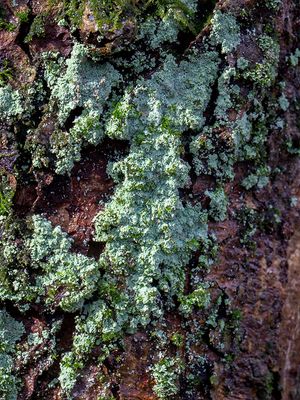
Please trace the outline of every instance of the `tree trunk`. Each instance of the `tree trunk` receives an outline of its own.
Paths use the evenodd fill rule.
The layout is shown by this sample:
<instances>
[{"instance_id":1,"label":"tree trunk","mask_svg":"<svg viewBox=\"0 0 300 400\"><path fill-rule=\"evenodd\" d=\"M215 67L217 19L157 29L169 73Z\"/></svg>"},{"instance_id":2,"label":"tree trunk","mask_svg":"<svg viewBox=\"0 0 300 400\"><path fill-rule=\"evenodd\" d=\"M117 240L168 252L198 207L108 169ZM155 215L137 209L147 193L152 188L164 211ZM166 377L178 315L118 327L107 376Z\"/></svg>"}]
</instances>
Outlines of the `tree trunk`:
<instances>
[{"instance_id":1,"label":"tree trunk","mask_svg":"<svg viewBox=\"0 0 300 400\"><path fill-rule=\"evenodd\" d=\"M93 0L4 0L0 6L0 233L1 237L0 294L1 303L0 318L0 397L4 399L104 399L300 400L300 74L300 0L155 0L149 1Z\"/></svg>"}]
</instances>

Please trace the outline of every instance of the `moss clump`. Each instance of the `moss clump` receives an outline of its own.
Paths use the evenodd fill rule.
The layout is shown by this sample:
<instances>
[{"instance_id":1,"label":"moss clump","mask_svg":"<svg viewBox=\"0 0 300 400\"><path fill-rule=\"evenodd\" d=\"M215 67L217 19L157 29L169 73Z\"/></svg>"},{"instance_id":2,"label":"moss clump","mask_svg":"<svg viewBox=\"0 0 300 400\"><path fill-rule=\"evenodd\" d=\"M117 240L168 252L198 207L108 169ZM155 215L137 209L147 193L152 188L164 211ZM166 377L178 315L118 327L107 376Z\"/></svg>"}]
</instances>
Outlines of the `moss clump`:
<instances>
[{"instance_id":1,"label":"moss clump","mask_svg":"<svg viewBox=\"0 0 300 400\"><path fill-rule=\"evenodd\" d=\"M95 22L100 34L104 34L121 30L125 23L129 21L134 21L141 20L150 15L163 18L170 12L172 13L175 21L181 25L182 29L188 29L196 34L196 20L197 2L194 0L185 1L181 0L152 0L150 1L144 0L136 2L135 1L113 0L74 0L70 1L62 0L51 0L50 4L55 5L60 5L61 9L61 15L69 21L73 27L79 27L82 23L83 16L87 9L91 17Z\"/></svg>"},{"instance_id":2,"label":"moss clump","mask_svg":"<svg viewBox=\"0 0 300 400\"><path fill-rule=\"evenodd\" d=\"M13 71L9 61L6 59L2 61L0 61L0 86L2 86L8 82L12 77L13 75Z\"/></svg>"},{"instance_id":3,"label":"moss clump","mask_svg":"<svg viewBox=\"0 0 300 400\"><path fill-rule=\"evenodd\" d=\"M1 4L0 6L0 30L5 30L11 32L12 32L16 29L16 25L8 21L7 20L7 13L3 6Z\"/></svg>"},{"instance_id":4,"label":"moss clump","mask_svg":"<svg viewBox=\"0 0 300 400\"><path fill-rule=\"evenodd\" d=\"M0 177L1 181L0 182L0 216L6 216L10 214L12 205L12 200L14 195L14 191L13 189L9 184L5 176Z\"/></svg>"},{"instance_id":5,"label":"moss clump","mask_svg":"<svg viewBox=\"0 0 300 400\"><path fill-rule=\"evenodd\" d=\"M267 35L262 35L257 38L258 44L263 54L263 61L258 63L252 68L250 68L244 72L244 76L252 80L255 85L262 87L270 87L274 81L276 77L279 58L279 45L277 41L271 37Z\"/></svg>"},{"instance_id":6,"label":"moss clump","mask_svg":"<svg viewBox=\"0 0 300 400\"><path fill-rule=\"evenodd\" d=\"M187 316L192 313L194 309L206 309L210 303L211 299L210 294L208 289L209 285L205 283L202 283L198 284L196 289L189 294L181 297L180 302L180 311L186 316Z\"/></svg>"},{"instance_id":7,"label":"moss clump","mask_svg":"<svg viewBox=\"0 0 300 400\"><path fill-rule=\"evenodd\" d=\"M35 38L40 38L44 36L45 36L45 25L48 17L48 13L43 13L38 15L34 18L34 19L30 27L29 33L27 35L24 40L25 44L30 42ZM22 14L20 15L24 18L26 18L26 15Z\"/></svg>"},{"instance_id":8,"label":"moss clump","mask_svg":"<svg viewBox=\"0 0 300 400\"><path fill-rule=\"evenodd\" d=\"M22 10L18 12L16 12L16 16L17 16L21 24L22 23L28 23L29 21L29 10L27 9L23 10Z\"/></svg>"}]
</instances>

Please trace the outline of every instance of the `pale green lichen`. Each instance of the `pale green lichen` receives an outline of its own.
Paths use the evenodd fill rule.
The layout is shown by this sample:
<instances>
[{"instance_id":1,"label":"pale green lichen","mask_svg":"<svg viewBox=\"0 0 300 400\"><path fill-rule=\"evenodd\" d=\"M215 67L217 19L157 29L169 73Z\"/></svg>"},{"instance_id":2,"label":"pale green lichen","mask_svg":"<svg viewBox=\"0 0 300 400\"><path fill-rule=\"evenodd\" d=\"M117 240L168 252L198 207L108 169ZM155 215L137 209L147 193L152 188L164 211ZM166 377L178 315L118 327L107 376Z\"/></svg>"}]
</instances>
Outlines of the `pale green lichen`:
<instances>
[{"instance_id":1,"label":"pale green lichen","mask_svg":"<svg viewBox=\"0 0 300 400\"><path fill-rule=\"evenodd\" d=\"M256 170L254 174L251 174L247 176L247 177L243 179L242 184L247 190L254 187L256 185L258 189L262 189L264 187L269 183L270 167L266 166L261 166Z\"/></svg>"},{"instance_id":2,"label":"pale green lichen","mask_svg":"<svg viewBox=\"0 0 300 400\"><path fill-rule=\"evenodd\" d=\"M294 53L290 55L290 62L293 67L296 67L298 64L300 56L300 48L297 48Z\"/></svg>"},{"instance_id":3,"label":"pale green lichen","mask_svg":"<svg viewBox=\"0 0 300 400\"><path fill-rule=\"evenodd\" d=\"M226 67L218 80L218 92L219 94L216 102L216 106L214 112L214 113L219 123L223 120L228 120L228 115L227 111L234 106L235 102L235 98L238 98L239 92L239 86L232 83L236 75L236 71L233 67Z\"/></svg>"},{"instance_id":4,"label":"pale green lichen","mask_svg":"<svg viewBox=\"0 0 300 400\"><path fill-rule=\"evenodd\" d=\"M167 57L161 71L153 75L152 79L139 82L133 90L125 96L123 100L117 105L117 109L112 114L107 124L107 135L114 138L129 139L138 134L147 135L146 129L158 127L163 123L163 119L166 115L176 130L191 129L200 129L203 125L205 121L203 113L209 101L211 90L211 86L215 79L219 62L218 54L212 51L202 54L200 58L197 54L190 56L188 60L182 61L178 67L173 56ZM133 98L132 102L129 98Z\"/></svg>"},{"instance_id":5,"label":"pale green lichen","mask_svg":"<svg viewBox=\"0 0 300 400\"><path fill-rule=\"evenodd\" d=\"M244 76L251 79L256 85L264 87L269 87L274 81L276 77L277 73L277 68L279 60L279 46L278 42L271 37L267 35L262 35L258 37L257 41L260 48L263 53L264 58L262 62L256 63L255 67L245 71Z\"/></svg>"},{"instance_id":6,"label":"pale green lichen","mask_svg":"<svg viewBox=\"0 0 300 400\"><path fill-rule=\"evenodd\" d=\"M208 289L209 285L202 282L198 284L196 289L189 294L187 295L182 296L180 300L180 305L179 309L182 314L187 315L191 314L194 310L195 309L206 309L210 303L211 299L211 297Z\"/></svg>"},{"instance_id":7,"label":"pale green lichen","mask_svg":"<svg viewBox=\"0 0 300 400\"><path fill-rule=\"evenodd\" d=\"M56 173L62 173L69 172L73 166L74 162L80 160L80 151L83 143L98 144L103 136L103 131L100 123L100 119L104 107L111 93L113 87L117 87L121 80L121 76L110 63L97 64L88 58L88 49L81 44L76 43L73 48L71 56L66 62L65 70L62 74L64 67L59 68L51 63L46 72L47 81L51 89L51 96L50 101L53 111L58 110L58 133L53 136L51 150L56 156ZM71 112L78 109L82 110L79 116L75 118L73 125L68 132L64 132L64 125ZM58 77L59 72L63 75Z\"/></svg>"},{"instance_id":8,"label":"pale green lichen","mask_svg":"<svg viewBox=\"0 0 300 400\"><path fill-rule=\"evenodd\" d=\"M193 0L192 1L170 2L171 7L167 7L158 12L159 16L147 18L145 22L141 24L140 30L137 35L138 40L142 39L147 41L151 49L156 49L160 46L166 43L176 43L179 32L183 29L187 29L193 31L195 31L194 21L197 10L197 1Z\"/></svg>"},{"instance_id":9,"label":"pale green lichen","mask_svg":"<svg viewBox=\"0 0 300 400\"><path fill-rule=\"evenodd\" d=\"M2 301L9 300L13 302L18 308L23 308L24 302L30 302L36 299L35 289L31 284L30 274L27 268L29 259L28 250L22 243L16 243L15 238L25 236L25 230L23 225L19 225L17 221L14 221L12 216L9 214L4 217L0 217L1 236L0 247L0 297Z\"/></svg>"},{"instance_id":10,"label":"pale green lichen","mask_svg":"<svg viewBox=\"0 0 300 400\"><path fill-rule=\"evenodd\" d=\"M24 111L23 107L21 94L18 90L14 90L10 85L5 85L7 86L0 87L0 114L3 121L13 120L15 118L21 115Z\"/></svg>"},{"instance_id":11,"label":"pale green lichen","mask_svg":"<svg viewBox=\"0 0 300 400\"><path fill-rule=\"evenodd\" d=\"M257 165L258 170L264 166L263 157L267 133L265 113L260 97L264 88L271 85L276 77L279 57L279 50L278 43L268 35L262 35L256 40L264 56L264 60L253 68L248 61L242 58L237 61L237 69L227 66L218 79L218 95L214 112L216 120L213 126L207 126L190 142L190 150L193 155L193 161L196 173L203 173L215 176L220 180L233 179L234 175L233 165L238 161L253 160ZM238 84L239 79L241 75L252 80L255 90L247 95L253 105L251 111L239 113L235 119L229 118L231 112L246 102L241 96ZM267 181L265 176L256 182L261 187ZM260 75L264 71L268 73ZM252 182L254 177L249 178Z\"/></svg>"},{"instance_id":12,"label":"pale green lichen","mask_svg":"<svg viewBox=\"0 0 300 400\"><path fill-rule=\"evenodd\" d=\"M13 235L17 233L6 228L2 237L3 251L1 255L2 265L0 269L1 282L0 287L1 298L12 300L22 308L23 302L44 299L45 303L51 308L59 306L66 311L73 311L81 308L84 302L92 296L97 287L100 273L98 263L93 259L80 254L71 253L72 240L58 227L53 228L48 220L37 215L32 217L32 232L29 238L18 246L13 242ZM33 273L30 278L27 269L29 264Z\"/></svg>"},{"instance_id":13,"label":"pale green lichen","mask_svg":"<svg viewBox=\"0 0 300 400\"><path fill-rule=\"evenodd\" d=\"M279 98L278 100L280 107L283 111L287 111L289 107L289 102L287 98L283 92L282 94Z\"/></svg>"},{"instance_id":14,"label":"pale green lichen","mask_svg":"<svg viewBox=\"0 0 300 400\"><path fill-rule=\"evenodd\" d=\"M269 9L276 10L276 11L279 10L280 7L282 3L282 0L266 0L266 4Z\"/></svg>"},{"instance_id":15,"label":"pale green lichen","mask_svg":"<svg viewBox=\"0 0 300 400\"><path fill-rule=\"evenodd\" d=\"M205 194L210 198L209 211L209 215L216 221L223 221L226 219L227 215L228 200L223 188L219 187L221 188L218 188L213 191L206 191Z\"/></svg>"},{"instance_id":16,"label":"pale green lichen","mask_svg":"<svg viewBox=\"0 0 300 400\"><path fill-rule=\"evenodd\" d=\"M51 223L39 216L33 216L33 235L28 244L32 261L32 267L42 270L43 274L37 277L37 286L42 290L41 294L46 294L46 304L58 303L65 311L73 311L81 307L86 299L92 297L93 293L96 289L99 278L99 269L96 261L81 254L70 253L71 241L63 231L58 227L52 228ZM59 300L57 295L60 290Z\"/></svg>"},{"instance_id":17,"label":"pale green lichen","mask_svg":"<svg viewBox=\"0 0 300 400\"><path fill-rule=\"evenodd\" d=\"M140 81L134 90L126 94L123 100L115 108L107 124L107 134L112 137L131 140L130 154L124 159L113 164L109 171L118 185L112 199L95 219L96 239L106 243L105 250L100 257L100 264L104 272L100 286L101 298L86 309L86 319L78 321L72 351L63 359L61 380L64 390L70 392L76 376L76 370L81 367L85 356L99 340L99 344L113 341L122 336L122 332L135 332L138 327L148 325L153 318L157 319L163 316L161 305L161 296L166 296L166 307L174 307L173 298L183 292L184 284L184 267L189 260L192 251L196 250L199 244L207 240L206 214L197 206L183 205L178 191L189 183L189 166L181 160L181 133L188 128L201 128L205 122L202 113L207 105L214 77L211 72L217 71L218 58L214 52L208 52L201 56L194 52L177 66L173 58L169 57L163 68L147 80ZM206 77L208 68L211 73L211 78ZM74 365L75 355L78 361Z\"/></svg>"},{"instance_id":18,"label":"pale green lichen","mask_svg":"<svg viewBox=\"0 0 300 400\"><path fill-rule=\"evenodd\" d=\"M179 376L181 372L182 368L182 364L180 359L175 357L165 357L153 365L152 370L152 375L155 381L153 389L159 399L171 399L178 394L179 390Z\"/></svg>"},{"instance_id":19,"label":"pale green lichen","mask_svg":"<svg viewBox=\"0 0 300 400\"><path fill-rule=\"evenodd\" d=\"M18 391L17 386L17 381L13 374L14 364L14 359L13 357L16 350L15 345L21 338L25 331L23 324L15 320L2 308L0 311L0 398L7 400L16 400Z\"/></svg>"},{"instance_id":20,"label":"pale green lichen","mask_svg":"<svg viewBox=\"0 0 300 400\"><path fill-rule=\"evenodd\" d=\"M236 49L240 42L240 28L237 22L235 17L229 13L224 13L219 10L216 10L211 21L212 26L211 39L212 44L220 44L222 49L222 53L226 54L231 52Z\"/></svg>"},{"instance_id":21,"label":"pale green lichen","mask_svg":"<svg viewBox=\"0 0 300 400\"><path fill-rule=\"evenodd\" d=\"M249 66L249 62L246 58L242 57L240 57L239 59L238 57L237 64L237 68L241 69L239 70L244 70Z\"/></svg>"},{"instance_id":22,"label":"pale green lichen","mask_svg":"<svg viewBox=\"0 0 300 400\"><path fill-rule=\"evenodd\" d=\"M154 390L159 399L180 397L181 372L185 369L178 356L168 357L164 351L171 342L174 351L185 350L193 365L204 368L204 358L196 362L194 349L204 333L219 352L224 352L224 341L214 342L210 331L223 338L228 332L222 313L228 305L221 294L215 301L210 293L210 285L203 280L203 273L216 259L216 238L207 234L207 218L222 222L226 217L228 201L224 189L224 180L233 179L235 163L248 161L250 173L242 183L246 189L263 187L268 181L270 173L265 158L269 121L265 109L269 106L263 91L276 79L279 46L271 37L248 31L261 50L260 62L255 66L252 61L241 57L234 64L232 52L238 49L242 32L235 15L217 10L213 16L210 36L192 45L179 62L177 53L179 33L184 29L193 32L197 1L167 1L163 4L153 3L153 8L160 4L160 11L151 16L127 12L127 3L114 21L109 19L117 11L109 8L99 11L96 22L108 18L109 24L100 28L107 33L120 28L117 42L123 35L119 17L124 17L122 24L139 22L136 36L126 41L127 58L118 50L126 48L119 43L114 54L98 56L96 47L76 43L67 62L55 54L45 54L45 76L51 94L43 92L42 85L30 88L38 94L32 94L25 108L20 97L19 107L11 107L3 101L4 119L12 121L26 109L27 118L38 103L46 125L49 119L55 124L48 146L37 139L33 168L54 168L58 174L70 172L84 145L98 145L105 135L111 139L126 139L130 147L129 154L109 163L108 171L116 184L112 197L95 219L95 239L106 245L98 261L72 252L72 241L60 227L53 227L44 217L36 215L28 226L10 227L10 211L6 212L1 247L1 298L15 303L19 311L24 312L35 302L47 313L76 312L72 342L67 352L62 350L59 380L63 396L73 399L75 386L93 354L99 354L98 365L123 343L124 336L146 328L161 351L159 361L153 366ZM196 174L212 174L217 181L216 189L205 192L210 200L207 210L203 210L194 198L192 203L184 193L190 184L190 167L186 159L186 150L190 147ZM166 314L180 312L181 328L191 324L185 335L167 332ZM76 1L69 4L65 25L70 22L79 27L85 2ZM41 346L52 333L29 333L26 342L27 349ZM43 125L38 128L31 126L26 135L44 139ZM245 96L239 85L241 78L254 88ZM56 344L54 338L50 344L49 364L59 355L54 351ZM10 96L19 105L14 91ZM188 272L188 292L185 280ZM191 390L190 398L197 398ZM103 38L98 31L100 43Z\"/></svg>"}]
</instances>

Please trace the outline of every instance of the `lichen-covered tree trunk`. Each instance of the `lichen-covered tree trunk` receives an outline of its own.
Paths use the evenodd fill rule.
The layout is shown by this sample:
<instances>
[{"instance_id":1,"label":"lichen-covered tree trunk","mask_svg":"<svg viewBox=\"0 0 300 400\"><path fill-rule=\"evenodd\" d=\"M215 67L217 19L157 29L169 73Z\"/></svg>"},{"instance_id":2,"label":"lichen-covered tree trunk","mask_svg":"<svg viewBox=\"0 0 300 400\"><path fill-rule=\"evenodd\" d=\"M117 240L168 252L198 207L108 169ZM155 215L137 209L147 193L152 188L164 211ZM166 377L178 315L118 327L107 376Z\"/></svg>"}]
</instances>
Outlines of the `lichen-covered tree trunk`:
<instances>
[{"instance_id":1,"label":"lichen-covered tree trunk","mask_svg":"<svg viewBox=\"0 0 300 400\"><path fill-rule=\"evenodd\" d=\"M112 400L182 399L187 400L300 400L300 2L294 0L1 0L0 12L0 395L2 400Z\"/></svg>"}]
</instances>

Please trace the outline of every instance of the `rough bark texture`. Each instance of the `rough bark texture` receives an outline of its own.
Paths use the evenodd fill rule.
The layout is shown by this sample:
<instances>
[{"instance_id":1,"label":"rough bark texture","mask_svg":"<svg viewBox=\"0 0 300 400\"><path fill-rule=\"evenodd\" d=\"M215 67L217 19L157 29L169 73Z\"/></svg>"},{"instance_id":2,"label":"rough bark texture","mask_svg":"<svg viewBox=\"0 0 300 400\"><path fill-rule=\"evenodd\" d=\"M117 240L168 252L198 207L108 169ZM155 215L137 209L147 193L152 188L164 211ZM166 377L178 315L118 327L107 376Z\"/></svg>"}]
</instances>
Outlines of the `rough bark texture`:
<instances>
[{"instance_id":1,"label":"rough bark texture","mask_svg":"<svg viewBox=\"0 0 300 400\"><path fill-rule=\"evenodd\" d=\"M199 1L192 18L182 3L169 1L159 16L155 14L159 1L146 8L144 1L131 2L140 12L120 8L120 21L109 24L114 10L102 22L104 30L99 29L100 19L93 16L92 2L77 1L69 13L64 1L3 0L1 4L0 37L0 89L9 87L21 95L22 113L15 112L17 105L11 97L0 98L0 169L2 181L0 202L2 249L0 276L2 307L12 320L1 325L0 350L13 362L11 367L1 360L0 394L3 399L37 400L86 399L152 400L156 399L269 400L298 400L300 396L300 95L300 5L298 0L267 1L249 0ZM28 245L34 234L32 217L39 215L73 239L68 254L82 255L96 263L107 250L107 241L95 237L95 221L111 201L123 178L111 173L111 164L125 159L139 144L138 139L115 134L94 142L80 138L79 160L75 157L68 171L58 172L58 160L68 158L68 153L60 156L55 145L66 140L64 147L71 146L67 138L85 109L85 103L75 105L61 125L56 118L63 106L53 94L55 90L47 80L43 52L58 52L62 64L71 57L74 43L82 43L88 51L89 63L109 63L124 78L115 91L108 94L99 115L100 122L109 115L128 87L150 80L164 67L169 53L179 63L193 51L201 55L208 51L217 52L217 69L204 110L205 124L199 128L187 126L181 129L180 159L188 168L189 182L175 189L184 207L201 205L208 218L206 242L195 236L184 272L182 294L169 295L160 288L159 302L163 315L150 314L151 323L139 323L131 331L122 325L121 332L106 340L99 324L90 335L100 338L85 352L74 347L81 315L86 315L89 305L103 298L113 315L118 308L100 285L115 267L112 256L99 264L95 286L79 306L67 309L61 301L74 291L82 291L56 278L40 292L38 278L49 272L48 250L43 259L36 261ZM151 31L143 39L136 39L141 25L154 14L157 25L172 7L181 9L177 39L147 48L146 41L158 34ZM238 27L239 40L228 50L222 41L232 26L221 19L220 38L217 34L217 14L234 18ZM235 123L251 113L252 130L247 141L241 133L241 148L232 149ZM76 355L70 360L76 376L71 389L61 383L62 359L69 352ZM145 48L150 60L137 69L129 57ZM226 161L218 159L218 168L208 167L209 154L226 155ZM15 321L22 322L23 330L12 345L7 345L10 335L15 336ZM116 280L116 292L122 292L127 285L124 270ZM210 300L192 300L198 283ZM232 100L222 109L226 118L217 114L217 106L227 95ZM209 149L192 151L191 142L212 143ZM236 71L223 85L224 71L231 68ZM135 261L128 256L126 267L130 276ZM129 321L139 318L138 310L128 311ZM255 146L255 156L246 155L245 146ZM152 287L159 287L159 275L152 279ZM260 74L259 65L268 65L269 71ZM259 37L270 38L267 50ZM190 301L189 312L182 311L184 302ZM167 99L170 88L167 82L163 93ZM107 2L118 10L121 2ZM5 385L12 378L15 391ZM113 224L122 226L115 213ZM62 68L57 75L63 77L67 70ZM278 45L279 55L270 55ZM198 160L206 165L197 170ZM75 9L81 10L75 22ZM245 58L248 65L238 67ZM10 101L14 110L6 111ZM208 65L207 76L214 73Z\"/></svg>"}]
</instances>

